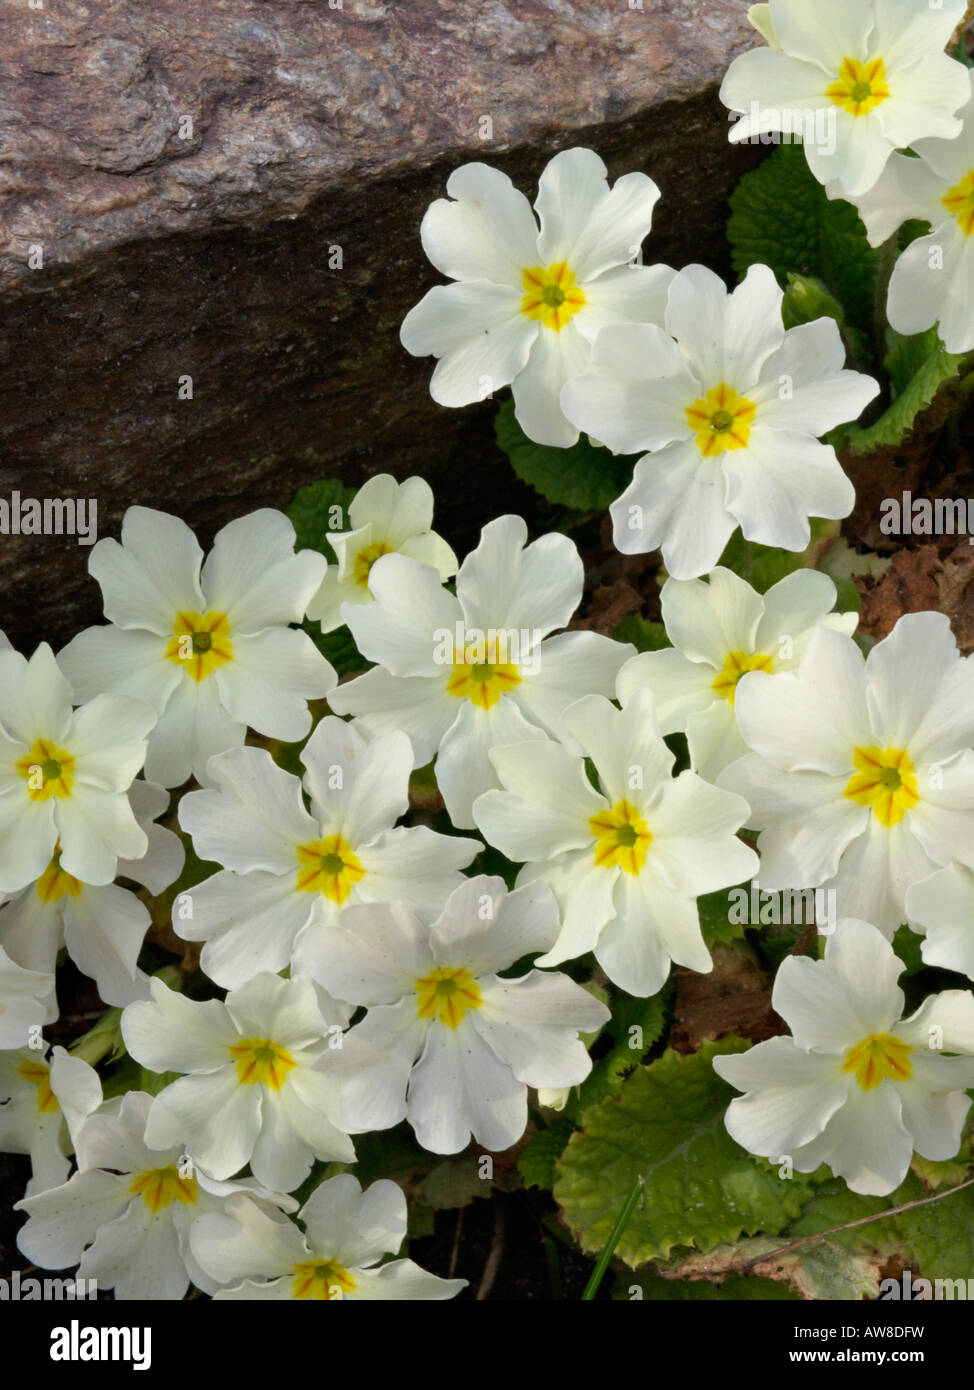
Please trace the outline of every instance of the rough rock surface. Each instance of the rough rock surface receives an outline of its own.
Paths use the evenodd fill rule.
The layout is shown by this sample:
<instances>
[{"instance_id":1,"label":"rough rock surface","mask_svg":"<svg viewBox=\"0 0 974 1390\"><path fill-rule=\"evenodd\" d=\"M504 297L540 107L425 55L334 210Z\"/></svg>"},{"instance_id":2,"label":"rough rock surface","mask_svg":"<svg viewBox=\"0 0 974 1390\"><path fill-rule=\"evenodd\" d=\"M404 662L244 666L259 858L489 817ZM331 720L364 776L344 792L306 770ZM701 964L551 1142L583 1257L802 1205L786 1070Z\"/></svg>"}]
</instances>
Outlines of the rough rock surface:
<instances>
[{"instance_id":1,"label":"rough rock surface","mask_svg":"<svg viewBox=\"0 0 974 1390\"><path fill-rule=\"evenodd\" d=\"M652 172L664 194L647 256L680 263L695 257L723 269L722 206L737 177L759 152L731 149L715 88L729 61L756 39L737 0L500 0L208 0L199 6L180 0L0 0L0 496L97 497L100 535L113 533L125 506L136 501L177 511L208 537L221 523L253 505L284 504L299 485L332 472L355 484L380 469L452 481L439 513L441 528L461 546L500 507L529 506L490 440L491 405L447 413L428 400L429 363L409 359L397 342L401 316L437 278L422 256L417 231L422 212L459 161L482 157L504 168L529 194L544 159L569 144L589 143L605 157L613 177L633 167ZM1 623L25 647L44 636L60 641L98 614L97 589L86 577L87 550L65 536L0 537ZM193 399L179 399L180 377L193 377Z\"/></svg>"}]
</instances>

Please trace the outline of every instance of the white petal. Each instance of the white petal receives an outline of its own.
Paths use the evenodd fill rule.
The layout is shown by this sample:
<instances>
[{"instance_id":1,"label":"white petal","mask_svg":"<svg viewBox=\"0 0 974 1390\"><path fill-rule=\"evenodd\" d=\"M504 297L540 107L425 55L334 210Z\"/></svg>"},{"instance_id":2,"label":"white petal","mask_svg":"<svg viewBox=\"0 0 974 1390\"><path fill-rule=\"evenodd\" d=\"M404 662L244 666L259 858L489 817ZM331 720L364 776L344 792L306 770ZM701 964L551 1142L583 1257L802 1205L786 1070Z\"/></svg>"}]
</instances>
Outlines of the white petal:
<instances>
[{"instance_id":1,"label":"white petal","mask_svg":"<svg viewBox=\"0 0 974 1390\"><path fill-rule=\"evenodd\" d=\"M702 661L691 661L674 647L659 651L639 653L621 667L617 680L617 697L624 706L639 690L649 690L653 695L660 729L663 734L685 730L689 717L712 708L728 723L733 724L733 712L729 703L714 692L715 667Z\"/></svg>"},{"instance_id":2,"label":"white petal","mask_svg":"<svg viewBox=\"0 0 974 1390\"><path fill-rule=\"evenodd\" d=\"M440 915L430 928L429 943L438 964L446 966L461 962L476 977L506 969L524 956L548 949L556 939L559 923L557 905L548 887L539 881L508 893L501 878L480 875L467 880L451 894Z\"/></svg>"},{"instance_id":3,"label":"white petal","mask_svg":"<svg viewBox=\"0 0 974 1390\"><path fill-rule=\"evenodd\" d=\"M435 355L439 359L430 382L431 397L442 406L458 407L484 400L510 383L523 371L539 332L539 324L521 312L522 291L479 281L433 287L404 319L400 334L403 345L413 356Z\"/></svg>"},{"instance_id":4,"label":"white petal","mask_svg":"<svg viewBox=\"0 0 974 1390\"><path fill-rule=\"evenodd\" d=\"M191 834L197 853L203 860L215 861L242 874L255 869L279 875L297 873L296 846L320 837L318 823L304 810L300 779L278 767L266 750L243 746L213 758L209 773L217 789L189 793L179 800L180 825Z\"/></svg>"},{"instance_id":5,"label":"white petal","mask_svg":"<svg viewBox=\"0 0 974 1390\"><path fill-rule=\"evenodd\" d=\"M406 1235L407 1212L405 1195L396 1183L381 1178L363 1191L355 1177L350 1174L341 1174L319 1184L301 1210L300 1219L305 1225L310 1246L315 1253L337 1260L347 1268L367 1267L377 1263L384 1254L397 1254Z\"/></svg>"},{"instance_id":6,"label":"white petal","mask_svg":"<svg viewBox=\"0 0 974 1390\"><path fill-rule=\"evenodd\" d=\"M482 1005L468 1015L475 1030L521 1082L534 1087L554 1088L579 1084L591 1071L591 1060L577 1033L594 1031L608 1021L610 1011L589 993L565 976L533 970L518 979L504 980L495 978L482 982Z\"/></svg>"},{"instance_id":7,"label":"white petal","mask_svg":"<svg viewBox=\"0 0 974 1390\"><path fill-rule=\"evenodd\" d=\"M120 1006L148 998L148 978L137 966L137 959L151 921L150 915L144 903L133 893L112 884L98 888L86 886L78 897L68 899L64 915L64 936L69 955L82 972L95 980L100 996L105 1003Z\"/></svg>"},{"instance_id":8,"label":"white petal","mask_svg":"<svg viewBox=\"0 0 974 1390\"><path fill-rule=\"evenodd\" d=\"M619 266L584 284L585 306L578 314L577 325L583 336L593 343L607 326L634 323L663 324L668 290L675 272L670 267L660 264L647 266L626 264Z\"/></svg>"},{"instance_id":9,"label":"white petal","mask_svg":"<svg viewBox=\"0 0 974 1390\"><path fill-rule=\"evenodd\" d=\"M455 627L461 616L458 600L443 588L437 571L399 554L389 554L378 558L370 573L370 587L377 601L368 607L350 608L344 615L360 650L367 659L378 662L396 676L432 676L445 674L444 667L436 661L437 633L443 632L453 639Z\"/></svg>"},{"instance_id":10,"label":"white petal","mask_svg":"<svg viewBox=\"0 0 974 1390\"><path fill-rule=\"evenodd\" d=\"M235 637L233 661L216 669L211 678L216 684L224 708L233 719L267 736L293 742L305 737L312 724L306 701L325 697L337 683L337 675L328 661L320 654L307 632L283 628L272 628L256 635Z\"/></svg>"},{"instance_id":11,"label":"white petal","mask_svg":"<svg viewBox=\"0 0 974 1390\"><path fill-rule=\"evenodd\" d=\"M112 539L103 539L93 547L89 561L89 571L103 590L105 617L125 629L145 629L167 638L171 636L176 615L181 611L202 611L204 604L199 579L202 551L192 531L182 520L167 513L139 506L128 507L123 520L121 544Z\"/></svg>"},{"instance_id":12,"label":"white petal","mask_svg":"<svg viewBox=\"0 0 974 1390\"><path fill-rule=\"evenodd\" d=\"M561 405L568 419L617 453L638 453L645 449L658 449L677 440L686 440L691 433L685 409L700 396L702 388L683 352L666 331L654 324L632 324L609 325L598 333L592 352L592 368L569 381L561 392Z\"/></svg>"},{"instance_id":13,"label":"white petal","mask_svg":"<svg viewBox=\"0 0 974 1390\"><path fill-rule=\"evenodd\" d=\"M489 1151L502 1151L518 1141L527 1123L527 1090L465 1019L456 1030L436 1022L430 1026L425 1049L410 1078L407 1116L421 1145L433 1153L456 1153L466 1146L472 1136Z\"/></svg>"},{"instance_id":14,"label":"white petal","mask_svg":"<svg viewBox=\"0 0 974 1390\"><path fill-rule=\"evenodd\" d=\"M211 756L243 744L247 726L234 720L221 703L218 687L212 677L197 683L185 673L150 735L145 767L145 777L166 787L179 786L192 774L202 785L208 785L207 765Z\"/></svg>"},{"instance_id":15,"label":"white petal","mask_svg":"<svg viewBox=\"0 0 974 1390\"><path fill-rule=\"evenodd\" d=\"M323 579L327 561L315 551L309 550L294 554L295 530L285 513L265 507L228 523L216 535L212 549L203 566L201 580L208 607L226 614L234 636L254 634L274 625L302 621L308 603Z\"/></svg>"},{"instance_id":16,"label":"white petal","mask_svg":"<svg viewBox=\"0 0 974 1390\"><path fill-rule=\"evenodd\" d=\"M591 347L571 319L558 331L542 325L532 346L526 364L512 382L516 418L527 437L537 443L557 447L568 447L577 442L579 431L566 417L561 408L560 397L565 384L589 370L591 362Z\"/></svg>"},{"instance_id":17,"label":"white petal","mask_svg":"<svg viewBox=\"0 0 974 1390\"><path fill-rule=\"evenodd\" d=\"M168 988L159 980L153 980L151 988L152 1002L133 1003L124 1011L121 1027L126 1046L135 1059L155 1072L209 1069L223 1066L228 1060L228 1050L239 1038L222 1002L215 1000L193 1001Z\"/></svg>"},{"instance_id":18,"label":"white petal","mask_svg":"<svg viewBox=\"0 0 974 1390\"><path fill-rule=\"evenodd\" d=\"M583 760L569 753L562 745L541 740L492 751L491 759L505 789L489 791L475 801L473 813L479 829L506 856L515 860L547 860L568 849L590 847L593 837L587 821L606 806L585 775Z\"/></svg>"},{"instance_id":19,"label":"white petal","mask_svg":"<svg viewBox=\"0 0 974 1390\"><path fill-rule=\"evenodd\" d=\"M447 182L448 199L440 199L431 204L424 217L421 229L423 248L430 261L443 273L455 280L492 280L500 284L520 286L520 271L534 264L537 257L538 228L528 201L501 171L478 162L464 165L454 171Z\"/></svg>"},{"instance_id":20,"label":"white petal","mask_svg":"<svg viewBox=\"0 0 974 1390\"><path fill-rule=\"evenodd\" d=\"M502 696L491 710L482 710L466 699L460 701L460 709L455 722L443 737L436 763L436 779L450 817L456 829L476 828L471 806L477 797L498 783L489 755L492 749L544 737L543 732L525 719L516 702L508 696Z\"/></svg>"},{"instance_id":21,"label":"white petal","mask_svg":"<svg viewBox=\"0 0 974 1390\"><path fill-rule=\"evenodd\" d=\"M584 574L582 562L574 543L560 533L550 533L527 545L527 526L521 517L505 514L484 526L478 545L464 560L457 577L456 588L466 625L480 630L528 629L532 645L553 630L567 625L581 598Z\"/></svg>"},{"instance_id":22,"label":"white petal","mask_svg":"<svg viewBox=\"0 0 974 1390\"><path fill-rule=\"evenodd\" d=\"M357 1005L393 1004L406 994L414 992L417 980L429 972L434 963L426 928L399 903L377 903L346 908L338 925L311 931L302 942L301 955L309 970L322 985L336 996Z\"/></svg>"},{"instance_id":23,"label":"white petal","mask_svg":"<svg viewBox=\"0 0 974 1390\"><path fill-rule=\"evenodd\" d=\"M326 717L319 722L300 756L306 770L304 785L309 794L313 812L320 820L325 833L340 833L353 848L369 843L407 811L409 803L408 783L413 766L413 753L408 737L402 733L390 733L367 743L356 729L337 717Z\"/></svg>"},{"instance_id":24,"label":"white petal","mask_svg":"<svg viewBox=\"0 0 974 1390\"><path fill-rule=\"evenodd\" d=\"M423 767L432 760L444 736L458 715L457 700L447 692L447 679L444 673L431 677L397 677L379 667L339 686L329 697L329 706L336 714L351 714L356 716L355 724L373 737L398 731L405 732L411 741L417 767Z\"/></svg>"},{"instance_id":25,"label":"white petal","mask_svg":"<svg viewBox=\"0 0 974 1390\"><path fill-rule=\"evenodd\" d=\"M726 487L721 457L705 458L694 440L673 445L652 456L645 456L636 463L632 485L611 506L614 545L624 554L643 554L660 547L668 573L679 579L692 579L714 568L738 523L724 502Z\"/></svg>"},{"instance_id":26,"label":"white petal","mask_svg":"<svg viewBox=\"0 0 974 1390\"><path fill-rule=\"evenodd\" d=\"M837 519L849 515L855 502L855 490L839 463L834 448L789 430L774 430L757 426L752 430L747 447L723 455L723 474L726 481L726 506L737 520L746 540L795 551L806 549L810 535L809 518L813 516Z\"/></svg>"}]
</instances>

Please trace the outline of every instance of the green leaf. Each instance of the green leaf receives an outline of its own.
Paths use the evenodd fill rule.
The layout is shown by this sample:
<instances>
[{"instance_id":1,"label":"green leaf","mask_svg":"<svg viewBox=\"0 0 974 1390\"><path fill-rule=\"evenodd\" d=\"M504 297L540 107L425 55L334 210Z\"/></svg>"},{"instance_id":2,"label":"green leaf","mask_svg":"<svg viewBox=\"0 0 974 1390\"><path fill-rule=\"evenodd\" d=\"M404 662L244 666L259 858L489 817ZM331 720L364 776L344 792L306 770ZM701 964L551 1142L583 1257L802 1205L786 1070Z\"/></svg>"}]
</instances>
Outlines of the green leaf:
<instances>
[{"instance_id":1,"label":"green leaf","mask_svg":"<svg viewBox=\"0 0 974 1390\"><path fill-rule=\"evenodd\" d=\"M702 934L707 947L712 950L714 945L744 938L748 923L731 920L730 888L698 897L697 904ZM748 892L750 884L738 885Z\"/></svg>"},{"instance_id":2,"label":"green leaf","mask_svg":"<svg viewBox=\"0 0 974 1390\"><path fill-rule=\"evenodd\" d=\"M581 1130L572 1136L559 1164L554 1196L585 1251L602 1251L622 1205L639 1175L645 1180L642 1196L618 1246L618 1255L633 1268L667 1255L675 1245L709 1248L754 1231L777 1232L798 1215L807 1197L808 1181L799 1175L783 1180L771 1166L757 1163L726 1133L723 1113L736 1092L716 1075L710 1061L716 1055L744 1050L749 1046L740 1039L724 1038L685 1058L669 1051L648 1067L638 1069L624 1083L618 1095L584 1112Z\"/></svg>"},{"instance_id":3,"label":"green leaf","mask_svg":"<svg viewBox=\"0 0 974 1390\"><path fill-rule=\"evenodd\" d=\"M287 514L296 531L296 550L312 549L322 553L333 563L336 557L327 540L329 531L349 530L348 506L355 496L355 489L346 486L337 479L326 478L300 489L287 509Z\"/></svg>"},{"instance_id":4,"label":"green leaf","mask_svg":"<svg viewBox=\"0 0 974 1390\"><path fill-rule=\"evenodd\" d=\"M921 955L923 938L913 931L908 925L904 924L895 933L893 943L894 952L903 963L906 975L910 976L927 967Z\"/></svg>"},{"instance_id":5,"label":"green leaf","mask_svg":"<svg viewBox=\"0 0 974 1390\"><path fill-rule=\"evenodd\" d=\"M604 1031L612 1040L611 1050L594 1065L592 1071L572 1097L567 1108L569 1114L575 1116L608 1097L618 1094L627 1075L641 1063L646 1053L662 1035L666 1019L666 1004L670 990L647 999L641 999L622 994L618 995L612 1005L612 1016Z\"/></svg>"},{"instance_id":6,"label":"green leaf","mask_svg":"<svg viewBox=\"0 0 974 1390\"><path fill-rule=\"evenodd\" d=\"M855 1251L883 1259L895 1255L918 1266L920 1275L929 1279L967 1277L974 1268L974 1189L970 1188L895 1216L829 1235L829 1241ZM843 1182L835 1180L821 1187L786 1235L789 1240L857 1220L862 1217L931 1196L922 1182L911 1172L901 1186L886 1197L866 1197L851 1193Z\"/></svg>"},{"instance_id":7,"label":"green leaf","mask_svg":"<svg viewBox=\"0 0 974 1390\"><path fill-rule=\"evenodd\" d=\"M661 622L650 621L635 614L629 614L612 633L614 640L631 643L636 647L637 652L655 651L663 649L672 645Z\"/></svg>"},{"instance_id":8,"label":"green leaf","mask_svg":"<svg viewBox=\"0 0 974 1390\"><path fill-rule=\"evenodd\" d=\"M802 146L781 144L758 167L743 176L731 198L731 214L728 229L735 270L742 276L752 264L768 264L784 288L790 271L819 279L843 307L849 323L863 335L871 335L880 251L869 246L866 231L854 206L843 200L829 201L824 189L810 173Z\"/></svg>"},{"instance_id":9,"label":"green leaf","mask_svg":"<svg viewBox=\"0 0 974 1390\"><path fill-rule=\"evenodd\" d=\"M420 1188L421 1195L433 1209L453 1209L468 1206L474 1199L489 1196L493 1185L492 1180L481 1177L479 1159L458 1157L440 1162L434 1167Z\"/></svg>"},{"instance_id":10,"label":"green leaf","mask_svg":"<svg viewBox=\"0 0 974 1390\"><path fill-rule=\"evenodd\" d=\"M966 358L964 354L949 354L938 339L938 345L915 372L893 403L879 419L866 428L855 425L841 426L829 436L838 450L854 454L866 454L883 449L894 449L904 441L912 431L920 414L931 404L943 386L957 377ZM894 356L894 365L899 373L903 371L903 362L900 356Z\"/></svg>"},{"instance_id":11,"label":"green leaf","mask_svg":"<svg viewBox=\"0 0 974 1390\"><path fill-rule=\"evenodd\" d=\"M576 444L566 449L536 444L528 439L515 418L513 400L507 400L501 406L495 421L495 433L499 446L508 457L515 473L549 501L580 511L603 512L627 488L632 479L634 456L615 455L605 447L594 447L583 434Z\"/></svg>"},{"instance_id":12,"label":"green leaf","mask_svg":"<svg viewBox=\"0 0 974 1390\"><path fill-rule=\"evenodd\" d=\"M549 1191L553 1188L557 1174L556 1163L574 1130L572 1120L560 1115L547 1128L536 1131L518 1156L518 1169L526 1186L539 1188Z\"/></svg>"}]
</instances>

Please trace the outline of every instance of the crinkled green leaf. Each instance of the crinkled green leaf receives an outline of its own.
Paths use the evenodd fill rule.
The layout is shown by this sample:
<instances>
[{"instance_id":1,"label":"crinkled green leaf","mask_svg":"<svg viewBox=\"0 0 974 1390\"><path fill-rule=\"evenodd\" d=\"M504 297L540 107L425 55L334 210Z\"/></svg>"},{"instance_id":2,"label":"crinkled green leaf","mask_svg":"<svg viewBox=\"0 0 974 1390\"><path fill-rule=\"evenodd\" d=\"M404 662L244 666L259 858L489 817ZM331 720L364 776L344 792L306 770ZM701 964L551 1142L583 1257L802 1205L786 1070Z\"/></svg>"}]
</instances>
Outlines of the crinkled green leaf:
<instances>
[{"instance_id":1,"label":"crinkled green leaf","mask_svg":"<svg viewBox=\"0 0 974 1390\"><path fill-rule=\"evenodd\" d=\"M860 1253L886 1258L897 1254L907 1263L915 1263L925 1278L967 1278L974 1270L974 1187L902 1213L828 1236L829 1241ZM867 1197L854 1194L838 1179L822 1186L787 1232L788 1240L842 1225L931 1195L920 1179L911 1173L900 1187L886 1197Z\"/></svg>"},{"instance_id":2,"label":"crinkled green leaf","mask_svg":"<svg viewBox=\"0 0 974 1390\"><path fill-rule=\"evenodd\" d=\"M759 166L742 177L731 198L731 216L728 227L735 268L742 276L752 264L768 264L784 288L789 271L819 279L843 306L848 322L864 336L871 333L880 252L869 246L866 231L854 206L843 200L830 201L824 189L810 173L802 146L782 144Z\"/></svg>"},{"instance_id":3,"label":"crinkled green leaf","mask_svg":"<svg viewBox=\"0 0 974 1390\"><path fill-rule=\"evenodd\" d=\"M730 888L698 897L697 904L702 934L708 949L719 943L724 943L744 938L749 923L731 920ZM739 885L749 892L749 884Z\"/></svg>"},{"instance_id":4,"label":"crinkled green leaf","mask_svg":"<svg viewBox=\"0 0 974 1390\"><path fill-rule=\"evenodd\" d=\"M612 1049L596 1062L591 1073L572 1096L568 1109L572 1116L579 1115L589 1107L619 1092L627 1075L640 1064L646 1053L662 1035L666 1019L666 1000L669 995L670 990L647 999L636 998L623 994L618 995L612 1003L612 1016L604 1030L612 1039Z\"/></svg>"},{"instance_id":5,"label":"crinkled green leaf","mask_svg":"<svg viewBox=\"0 0 974 1390\"><path fill-rule=\"evenodd\" d=\"M563 1151L574 1129L571 1119L559 1115L548 1127L535 1133L524 1147L518 1158L518 1169L526 1185L551 1191L557 1175L556 1161Z\"/></svg>"},{"instance_id":6,"label":"crinkled green leaf","mask_svg":"<svg viewBox=\"0 0 974 1390\"><path fill-rule=\"evenodd\" d=\"M615 455L607 448L593 446L584 434L571 448L560 448L537 444L528 439L515 418L513 400L507 400L501 406L495 421L497 443L509 459L515 473L549 501L580 511L604 511L628 486L632 478L634 457Z\"/></svg>"},{"instance_id":7,"label":"crinkled green leaf","mask_svg":"<svg viewBox=\"0 0 974 1390\"><path fill-rule=\"evenodd\" d=\"M883 448L895 448L907 438L915 426L918 417L934 400L943 386L957 377L966 359L965 355L949 354L938 339L936 347L915 372L893 403L877 421L865 428L855 425L841 426L830 436L838 449L855 454L866 454ZM903 371L903 364L898 357L894 362L898 371Z\"/></svg>"},{"instance_id":8,"label":"crinkled green leaf","mask_svg":"<svg viewBox=\"0 0 974 1390\"><path fill-rule=\"evenodd\" d=\"M748 1045L738 1038L724 1038L685 1058L671 1051L647 1067L637 1069L624 1083L618 1095L586 1111L559 1162L554 1195L584 1250L594 1253L603 1249L632 1184L642 1175L645 1187L616 1253L633 1268L665 1256L677 1245L706 1249L755 1231L776 1233L797 1216L807 1197L807 1181L799 1175L783 1180L771 1166L756 1163L728 1134L723 1121L726 1108L736 1092L716 1075L710 1061L716 1055L745 1050Z\"/></svg>"},{"instance_id":9,"label":"crinkled green leaf","mask_svg":"<svg viewBox=\"0 0 974 1390\"><path fill-rule=\"evenodd\" d=\"M332 564L336 558L327 540L329 531L349 530L348 507L355 495L355 489L348 487L335 478L325 478L300 489L287 509L287 514L296 531L296 550L313 549L325 555Z\"/></svg>"}]
</instances>

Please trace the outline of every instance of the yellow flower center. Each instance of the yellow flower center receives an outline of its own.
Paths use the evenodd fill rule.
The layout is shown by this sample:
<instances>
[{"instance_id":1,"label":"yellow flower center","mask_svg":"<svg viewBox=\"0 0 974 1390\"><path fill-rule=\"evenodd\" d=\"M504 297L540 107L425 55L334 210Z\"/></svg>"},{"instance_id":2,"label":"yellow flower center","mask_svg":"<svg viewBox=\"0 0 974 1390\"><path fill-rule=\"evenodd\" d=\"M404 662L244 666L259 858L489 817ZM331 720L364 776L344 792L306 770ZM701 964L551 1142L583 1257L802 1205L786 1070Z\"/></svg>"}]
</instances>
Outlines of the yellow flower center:
<instances>
[{"instance_id":1,"label":"yellow flower center","mask_svg":"<svg viewBox=\"0 0 974 1390\"><path fill-rule=\"evenodd\" d=\"M560 333L562 328L586 303L584 293L576 284L574 274L564 262L555 262L546 268L538 266L524 269L522 273L523 294L521 312L531 319L540 320L545 327Z\"/></svg>"},{"instance_id":2,"label":"yellow flower center","mask_svg":"<svg viewBox=\"0 0 974 1390\"><path fill-rule=\"evenodd\" d=\"M856 117L867 115L890 97L890 91L886 81L885 62L880 58L865 62L846 57L841 65L838 78L826 91L826 95L837 105Z\"/></svg>"},{"instance_id":3,"label":"yellow flower center","mask_svg":"<svg viewBox=\"0 0 974 1390\"><path fill-rule=\"evenodd\" d=\"M214 611L203 614L187 611L178 614L174 627L174 633L167 646L165 655L172 661L182 666L195 681L200 682L216 669L232 660L233 654L229 625L226 614Z\"/></svg>"},{"instance_id":4,"label":"yellow flower center","mask_svg":"<svg viewBox=\"0 0 974 1390\"><path fill-rule=\"evenodd\" d=\"M428 975L416 981L417 1003L417 1014L421 1018L439 1021L452 1029L457 1027L468 1011L479 1008L482 1003L482 995L474 978L467 968L436 968Z\"/></svg>"},{"instance_id":5,"label":"yellow flower center","mask_svg":"<svg viewBox=\"0 0 974 1390\"><path fill-rule=\"evenodd\" d=\"M391 552L391 548L385 541L379 541L363 547L357 553L354 563L354 581L359 587L367 588L371 569L376 560L382 556Z\"/></svg>"},{"instance_id":6,"label":"yellow flower center","mask_svg":"<svg viewBox=\"0 0 974 1390\"><path fill-rule=\"evenodd\" d=\"M53 796L62 799L71 796L74 778L75 761L71 754L45 738L37 738L28 754L24 755L17 763L17 770L27 783L28 795L32 801L47 800Z\"/></svg>"},{"instance_id":7,"label":"yellow flower center","mask_svg":"<svg viewBox=\"0 0 974 1390\"><path fill-rule=\"evenodd\" d=\"M468 698L479 708L489 710L507 693L521 683L521 677L517 667L511 663L471 661L466 656L455 664L447 685L448 693L458 698Z\"/></svg>"},{"instance_id":8,"label":"yellow flower center","mask_svg":"<svg viewBox=\"0 0 974 1390\"><path fill-rule=\"evenodd\" d=\"M327 898L340 906L346 902L354 885L364 877L366 872L357 857L339 833L297 847L299 865L296 888L303 891L323 893Z\"/></svg>"},{"instance_id":9,"label":"yellow flower center","mask_svg":"<svg viewBox=\"0 0 974 1390\"><path fill-rule=\"evenodd\" d=\"M289 1072L297 1065L290 1053L269 1039L263 1038L243 1039L229 1048L230 1054L236 1060L238 1080L242 1084L264 1084L276 1091L280 1090Z\"/></svg>"},{"instance_id":10,"label":"yellow flower center","mask_svg":"<svg viewBox=\"0 0 974 1390\"><path fill-rule=\"evenodd\" d=\"M36 884L37 892L42 902L47 903L57 900L66 895L77 898L82 892L82 882L62 869L60 862L61 845L57 842L53 857Z\"/></svg>"},{"instance_id":11,"label":"yellow flower center","mask_svg":"<svg viewBox=\"0 0 974 1390\"><path fill-rule=\"evenodd\" d=\"M356 1282L345 1268L336 1261L315 1260L295 1265L293 1271L293 1298L300 1300L330 1301L339 1299L356 1288Z\"/></svg>"},{"instance_id":12,"label":"yellow flower center","mask_svg":"<svg viewBox=\"0 0 974 1390\"><path fill-rule=\"evenodd\" d=\"M899 823L918 802L917 781L912 763L905 751L893 748L863 747L854 750L854 765L857 770L845 788L845 795L862 806L871 806L876 817L884 826L889 827Z\"/></svg>"},{"instance_id":13,"label":"yellow flower center","mask_svg":"<svg viewBox=\"0 0 974 1390\"><path fill-rule=\"evenodd\" d=\"M909 1080L912 1070L908 1057L914 1048L893 1035L884 1033L870 1035L847 1051L842 1067L842 1072L851 1072L863 1090L874 1090L886 1078L896 1081Z\"/></svg>"},{"instance_id":14,"label":"yellow flower center","mask_svg":"<svg viewBox=\"0 0 974 1390\"><path fill-rule=\"evenodd\" d=\"M604 811L589 819L590 830L595 839L595 864L601 867L619 867L629 874L638 874L645 862L652 838L645 821L631 804L623 800L618 802L609 810Z\"/></svg>"},{"instance_id":15,"label":"yellow flower center","mask_svg":"<svg viewBox=\"0 0 974 1390\"><path fill-rule=\"evenodd\" d=\"M727 656L722 669L712 683L713 690L733 706L735 702L737 686L742 676L748 672L758 670L771 673L774 661L770 655L760 652L750 654L740 651L731 651Z\"/></svg>"},{"instance_id":16,"label":"yellow flower center","mask_svg":"<svg viewBox=\"0 0 974 1390\"><path fill-rule=\"evenodd\" d=\"M951 213L956 215L959 223L966 236L974 236L974 170L970 170L959 183L949 191L942 200L943 204Z\"/></svg>"},{"instance_id":17,"label":"yellow flower center","mask_svg":"<svg viewBox=\"0 0 974 1390\"><path fill-rule=\"evenodd\" d=\"M194 1204L198 1198L198 1189L195 1177L181 1175L175 1166L171 1166L145 1171L136 1176L129 1188L130 1193L141 1196L151 1211L157 1213L167 1207L174 1201L187 1205Z\"/></svg>"},{"instance_id":18,"label":"yellow flower center","mask_svg":"<svg viewBox=\"0 0 974 1390\"><path fill-rule=\"evenodd\" d=\"M50 1085L50 1067L45 1061L29 1059L23 1062L18 1068L18 1074L25 1080L37 1088L38 1095L37 1099L38 1113L43 1114L56 1113L60 1107Z\"/></svg>"},{"instance_id":19,"label":"yellow flower center","mask_svg":"<svg viewBox=\"0 0 974 1390\"><path fill-rule=\"evenodd\" d=\"M688 423L695 432L698 445L702 454L709 457L725 452L744 448L748 442L757 411L756 405L723 382L685 410Z\"/></svg>"}]
</instances>

